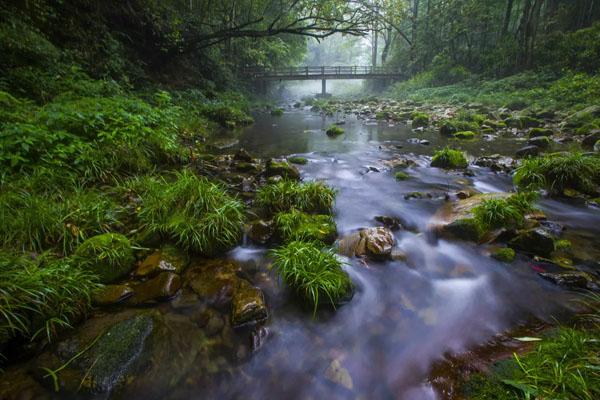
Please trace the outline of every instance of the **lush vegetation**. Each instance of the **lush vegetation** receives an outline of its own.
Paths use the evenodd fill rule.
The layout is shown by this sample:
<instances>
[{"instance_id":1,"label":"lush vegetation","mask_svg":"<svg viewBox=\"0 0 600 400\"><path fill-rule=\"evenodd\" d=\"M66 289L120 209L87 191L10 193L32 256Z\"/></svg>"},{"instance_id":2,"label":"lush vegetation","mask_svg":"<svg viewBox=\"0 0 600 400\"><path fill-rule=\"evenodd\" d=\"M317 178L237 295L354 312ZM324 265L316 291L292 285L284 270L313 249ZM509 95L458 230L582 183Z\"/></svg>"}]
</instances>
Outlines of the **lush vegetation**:
<instances>
[{"instance_id":1,"label":"lush vegetation","mask_svg":"<svg viewBox=\"0 0 600 400\"><path fill-rule=\"evenodd\" d=\"M266 209L276 211L287 211L293 209L306 212L329 213L332 211L336 193L335 190L327 186L321 182L315 182L299 183L295 181L286 180L264 186L257 192L257 202Z\"/></svg>"},{"instance_id":2,"label":"lush vegetation","mask_svg":"<svg viewBox=\"0 0 600 400\"><path fill-rule=\"evenodd\" d=\"M315 215L307 214L293 209L288 212L281 212L275 215L274 221L278 231L284 241L318 241L326 243L331 243L335 240L336 228L335 223L330 215Z\"/></svg>"},{"instance_id":3,"label":"lush vegetation","mask_svg":"<svg viewBox=\"0 0 600 400\"><path fill-rule=\"evenodd\" d=\"M88 239L79 246L75 253L75 257L80 267L88 270L97 276L102 283L111 283L125 277L132 268L135 260L130 242L124 235L111 233L105 233Z\"/></svg>"},{"instance_id":4,"label":"lush vegetation","mask_svg":"<svg viewBox=\"0 0 600 400\"><path fill-rule=\"evenodd\" d=\"M485 199L472 210L475 220L482 231L500 228L512 229L522 227L525 221L524 216L533 209L532 202L535 200L536 194L529 192L521 192L507 197L491 198Z\"/></svg>"},{"instance_id":5,"label":"lush vegetation","mask_svg":"<svg viewBox=\"0 0 600 400\"><path fill-rule=\"evenodd\" d=\"M336 257L333 250L323 249L320 243L293 241L271 252L274 258L274 265L278 273L286 283L293 288L302 297L313 305L313 312L316 313L318 305L328 304L335 307L351 296L352 288L352 283L347 273L342 270L341 263Z\"/></svg>"},{"instance_id":6,"label":"lush vegetation","mask_svg":"<svg viewBox=\"0 0 600 400\"><path fill-rule=\"evenodd\" d=\"M448 169L461 168L465 168L468 166L468 162L463 152L458 150L452 149L446 146L446 148L436 151L432 158L431 162L431 166L434 167Z\"/></svg>"}]
</instances>

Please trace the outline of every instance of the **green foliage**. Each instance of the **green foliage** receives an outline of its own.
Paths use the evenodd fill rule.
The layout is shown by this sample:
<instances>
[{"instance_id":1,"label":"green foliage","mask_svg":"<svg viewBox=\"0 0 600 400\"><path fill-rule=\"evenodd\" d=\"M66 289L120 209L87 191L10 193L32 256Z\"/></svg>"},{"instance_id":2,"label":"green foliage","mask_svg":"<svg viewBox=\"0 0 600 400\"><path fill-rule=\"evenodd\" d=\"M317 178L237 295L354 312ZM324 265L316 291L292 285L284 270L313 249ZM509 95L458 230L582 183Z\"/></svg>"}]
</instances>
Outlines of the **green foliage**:
<instances>
[{"instance_id":1,"label":"green foliage","mask_svg":"<svg viewBox=\"0 0 600 400\"><path fill-rule=\"evenodd\" d=\"M244 213L243 203L227 194L224 188L201 177L188 170L184 170L171 177L146 178L133 183L141 197L141 209L138 216L148 233L158 233L166 236L174 240L184 248L204 254L211 255L218 251L227 249L237 243L241 236Z\"/></svg>"},{"instance_id":2,"label":"green foliage","mask_svg":"<svg viewBox=\"0 0 600 400\"><path fill-rule=\"evenodd\" d=\"M340 135L344 133L344 129L336 125L330 125L326 131L326 134L331 137L339 136Z\"/></svg>"},{"instance_id":3,"label":"green foliage","mask_svg":"<svg viewBox=\"0 0 600 400\"><path fill-rule=\"evenodd\" d=\"M498 368L489 376L477 375L467 386L467 394L472 398L501 399L530 399L534 398L561 399L580 399L591 400L600 397L600 380L598 373L600 362L598 355L600 351L600 337L597 330L579 330L563 327L557 330L537 344L534 350L521 356L515 354L513 360L504 363L502 369Z\"/></svg>"},{"instance_id":4,"label":"green foliage","mask_svg":"<svg viewBox=\"0 0 600 400\"><path fill-rule=\"evenodd\" d=\"M307 242L294 241L271 252L274 258L274 267L285 283L304 299L313 305L314 314L319 306L329 303L333 308L348 298L351 294L353 286L350 278L347 273L342 270L341 265L333 251L329 249L322 249L320 244Z\"/></svg>"},{"instance_id":5,"label":"green foliage","mask_svg":"<svg viewBox=\"0 0 600 400\"><path fill-rule=\"evenodd\" d=\"M257 201L259 205L270 211L287 211L293 209L305 212L328 213L332 211L336 194L335 190L329 187L322 182L315 182L299 183L294 181L284 180L274 184L270 184L260 188L257 194Z\"/></svg>"},{"instance_id":6,"label":"green foliage","mask_svg":"<svg viewBox=\"0 0 600 400\"><path fill-rule=\"evenodd\" d=\"M411 177L408 173L401 171L399 171L395 173L395 179L399 181L410 179Z\"/></svg>"},{"instance_id":7,"label":"green foliage","mask_svg":"<svg viewBox=\"0 0 600 400\"><path fill-rule=\"evenodd\" d=\"M521 188L530 189L546 188L551 194L562 194L565 189L573 189L585 193L593 194L595 191L595 187L600 181L600 161L597 156L587 156L580 153L570 153L566 155L558 153L541 157L526 159L516 171L514 177L515 184Z\"/></svg>"},{"instance_id":8,"label":"green foliage","mask_svg":"<svg viewBox=\"0 0 600 400\"><path fill-rule=\"evenodd\" d=\"M494 198L484 199L480 204L473 208L473 214L476 221L483 231L500 228L504 228L509 229L522 227L524 223L524 218L525 214L533 209L532 202L536 199L536 194L531 192L522 192L503 198Z\"/></svg>"},{"instance_id":9,"label":"green foliage","mask_svg":"<svg viewBox=\"0 0 600 400\"><path fill-rule=\"evenodd\" d=\"M284 241L319 241L325 243L330 243L335 240L336 226L332 217L328 215L311 215L293 209L287 212L281 212L275 215L274 221L278 231Z\"/></svg>"},{"instance_id":10,"label":"green foliage","mask_svg":"<svg viewBox=\"0 0 600 400\"><path fill-rule=\"evenodd\" d=\"M443 149L435 152L434 156L432 157L431 166L434 167L448 169L461 168L465 168L468 166L468 162L463 152L449 148L448 146Z\"/></svg>"},{"instance_id":11,"label":"green foliage","mask_svg":"<svg viewBox=\"0 0 600 400\"><path fill-rule=\"evenodd\" d=\"M33 259L28 256L11 254L1 250L0 255L0 310L0 344L17 335L32 340L43 334L50 341L60 329L68 327L86 312L90 304L92 291L97 289L96 276L86 271L74 267L69 259L56 259L46 253Z\"/></svg>"},{"instance_id":12,"label":"green foliage","mask_svg":"<svg viewBox=\"0 0 600 400\"><path fill-rule=\"evenodd\" d=\"M459 131L461 132L456 132L453 136L458 139L473 139L477 135L475 132L471 131Z\"/></svg>"},{"instance_id":13,"label":"green foliage","mask_svg":"<svg viewBox=\"0 0 600 400\"><path fill-rule=\"evenodd\" d=\"M124 235L112 233L106 233L89 238L76 249L75 256L79 266L98 276L101 283L111 283L123 278L130 272L135 261L130 241Z\"/></svg>"},{"instance_id":14,"label":"green foliage","mask_svg":"<svg viewBox=\"0 0 600 400\"><path fill-rule=\"evenodd\" d=\"M506 247L507 248L503 248L499 249L492 253L492 257L502 262L509 263L513 261L515 257L515 252L512 248Z\"/></svg>"},{"instance_id":15,"label":"green foliage","mask_svg":"<svg viewBox=\"0 0 600 400\"><path fill-rule=\"evenodd\" d=\"M293 157L289 157L288 156L287 161L293 164L295 164L304 165L308 163L308 161L305 157L301 157L295 156Z\"/></svg>"},{"instance_id":16,"label":"green foliage","mask_svg":"<svg viewBox=\"0 0 600 400\"><path fill-rule=\"evenodd\" d=\"M412 126L415 127L425 127L429 125L429 115L425 113L421 112L413 112L411 115L412 122Z\"/></svg>"}]
</instances>

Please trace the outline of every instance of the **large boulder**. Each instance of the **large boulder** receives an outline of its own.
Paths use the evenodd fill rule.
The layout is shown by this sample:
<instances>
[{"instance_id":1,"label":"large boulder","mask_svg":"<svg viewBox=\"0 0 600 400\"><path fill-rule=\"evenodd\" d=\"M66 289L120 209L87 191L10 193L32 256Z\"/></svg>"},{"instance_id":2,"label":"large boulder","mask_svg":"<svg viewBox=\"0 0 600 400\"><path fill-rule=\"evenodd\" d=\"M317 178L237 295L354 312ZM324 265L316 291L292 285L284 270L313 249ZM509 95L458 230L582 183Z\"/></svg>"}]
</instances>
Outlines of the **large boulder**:
<instances>
[{"instance_id":1,"label":"large boulder","mask_svg":"<svg viewBox=\"0 0 600 400\"><path fill-rule=\"evenodd\" d=\"M176 315L163 315L156 311L128 310L117 314L108 314L88 320L71 335L43 354L36 361L36 369L39 373L39 379L50 387L57 386L62 396L87 394L104 397L159 399L173 390L181 379L192 367L202 345L202 333L196 325ZM52 375L46 371L53 371Z\"/></svg>"},{"instance_id":2,"label":"large boulder","mask_svg":"<svg viewBox=\"0 0 600 400\"><path fill-rule=\"evenodd\" d=\"M338 246L340 253L349 257L356 256L358 257L367 256L378 259L383 258L390 258L395 241L392 231L385 227L374 227L372 228L366 228L340 239Z\"/></svg>"}]
</instances>

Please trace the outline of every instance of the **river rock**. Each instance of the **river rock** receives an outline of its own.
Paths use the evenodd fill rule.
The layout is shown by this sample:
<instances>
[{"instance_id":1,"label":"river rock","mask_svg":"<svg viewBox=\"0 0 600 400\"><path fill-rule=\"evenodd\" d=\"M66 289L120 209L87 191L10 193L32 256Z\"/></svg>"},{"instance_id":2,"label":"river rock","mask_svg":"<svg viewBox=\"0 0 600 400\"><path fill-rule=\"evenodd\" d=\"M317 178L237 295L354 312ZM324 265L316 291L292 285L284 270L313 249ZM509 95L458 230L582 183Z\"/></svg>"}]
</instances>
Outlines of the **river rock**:
<instances>
[{"instance_id":1,"label":"river rock","mask_svg":"<svg viewBox=\"0 0 600 400\"><path fill-rule=\"evenodd\" d=\"M117 285L106 285L95 292L92 297L92 304L99 306L104 306L113 305L121 302L132 296L134 294L134 290L129 286L125 284L121 284Z\"/></svg>"},{"instance_id":2,"label":"river rock","mask_svg":"<svg viewBox=\"0 0 600 400\"><path fill-rule=\"evenodd\" d=\"M340 253L349 257L354 256L360 257L367 256L374 258L389 258L391 254L395 241L392 231L386 227L365 228L355 233L341 239L338 246Z\"/></svg>"},{"instance_id":3,"label":"river rock","mask_svg":"<svg viewBox=\"0 0 600 400\"><path fill-rule=\"evenodd\" d=\"M600 140L600 130L593 130L587 136L586 135L582 141L582 145L585 147L592 148L596 143L596 142Z\"/></svg>"},{"instance_id":4,"label":"river rock","mask_svg":"<svg viewBox=\"0 0 600 400\"><path fill-rule=\"evenodd\" d=\"M514 167L514 162L512 158L499 155L498 153L493 155L480 157L474 162L475 165L489 168L494 171L501 172L510 172Z\"/></svg>"},{"instance_id":5,"label":"river rock","mask_svg":"<svg viewBox=\"0 0 600 400\"><path fill-rule=\"evenodd\" d=\"M186 271L184 280L195 293L199 296L200 300L210 306L221 307L229 305L231 301L239 279L236 273L241 272L241 265L228 260L216 259L211 260L206 260L190 267Z\"/></svg>"},{"instance_id":6,"label":"river rock","mask_svg":"<svg viewBox=\"0 0 600 400\"><path fill-rule=\"evenodd\" d=\"M547 148L550 146L551 142L550 138L545 136L540 136L536 137L533 137L528 140L528 144L531 145L536 146L543 149Z\"/></svg>"},{"instance_id":7,"label":"river rock","mask_svg":"<svg viewBox=\"0 0 600 400\"><path fill-rule=\"evenodd\" d=\"M529 145L517 150L516 155L517 158L522 158L531 156L535 156L539 155L540 151L540 147L533 145Z\"/></svg>"},{"instance_id":8,"label":"river rock","mask_svg":"<svg viewBox=\"0 0 600 400\"><path fill-rule=\"evenodd\" d=\"M584 289L596 291L600 290L600 282L589 273L581 271L567 271L569 272L547 273L539 273L540 276L562 287L570 289Z\"/></svg>"},{"instance_id":9,"label":"river rock","mask_svg":"<svg viewBox=\"0 0 600 400\"><path fill-rule=\"evenodd\" d=\"M327 368L325 372L325 376L328 380L345 388L349 390L353 390L353 381L351 376L348 370L342 366L341 362L337 359L334 359Z\"/></svg>"},{"instance_id":10,"label":"river rock","mask_svg":"<svg viewBox=\"0 0 600 400\"><path fill-rule=\"evenodd\" d=\"M108 314L88 320L68 337L40 356L35 363L38 378L50 387L54 386L46 370L53 370L56 377L56 382L63 396L87 394L105 397L158 399L163 397L173 390L181 379L191 369L203 343L201 330L192 323L176 315L163 315L156 311L128 310L117 314Z\"/></svg>"},{"instance_id":11,"label":"river rock","mask_svg":"<svg viewBox=\"0 0 600 400\"><path fill-rule=\"evenodd\" d=\"M243 162L250 163L253 161L252 157L245 149L241 148L234 154L233 158L234 160Z\"/></svg>"},{"instance_id":12,"label":"river rock","mask_svg":"<svg viewBox=\"0 0 600 400\"><path fill-rule=\"evenodd\" d=\"M383 223L384 227L388 228L393 231L403 229L403 226L399 218L395 217L387 216L376 216L374 219L378 222Z\"/></svg>"},{"instance_id":13,"label":"river rock","mask_svg":"<svg viewBox=\"0 0 600 400\"><path fill-rule=\"evenodd\" d=\"M294 166L289 163L285 160L279 160L277 161L271 159L267 161L266 170L266 177L280 176L284 178L296 180L300 180L300 173L298 169Z\"/></svg>"},{"instance_id":14,"label":"river rock","mask_svg":"<svg viewBox=\"0 0 600 400\"><path fill-rule=\"evenodd\" d=\"M249 224L247 230L247 234L250 239L254 242L260 244L266 244L270 240L274 233L274 226L272 221L259 220L255 220Z\"/></svg>"},{"instance_id":15,"label":"river rock","mask_svg":"<svg viewBox=\"0 0 600 400\"><path fill-rule=\"evenodd\" d=\"M167 245L148 256L139 265L135 271L134 275L139 278L147 278L155 276L162 272L174 272L179 274L182 273L189 263L189 259L186 253L183 252L173 246Z\"/></svg>"},{"instance_id":16,"label":"river rock","mask_svg":"<svg viewBox=\"0 0 600 400\"><path fill-rule=\"evenodd\" d=\"M171 272L163 272L153 278L134 287L135 294L128 300L129 304L137 305L170 299L177 294L182 285L180 276Z\"/></svg>"},{"instance_id":17,"label":"river rock","mask_svg":"<svg viewBox=\"0 0 600 400\"><path fill-rule=\"evenodd\" d=\"M512 248L544 257L549 257L554 250L554 238L546 229L540 228L535 228L518 232L517 236L511 240L509 244Z\"/></svg>"},{"instance_id":18,"label":"river rock","mask_svg":"<svg viewBox=\"0 0 600 400\"><path fill-rule=\"evenodd\" d=\"M233 327L239 327L251 323L264 322L268 317L268 312L262 291L258 288L251 286L246 280L240 280L235 290L232 301L231 323Z\"/></svg>"}]
</instances>

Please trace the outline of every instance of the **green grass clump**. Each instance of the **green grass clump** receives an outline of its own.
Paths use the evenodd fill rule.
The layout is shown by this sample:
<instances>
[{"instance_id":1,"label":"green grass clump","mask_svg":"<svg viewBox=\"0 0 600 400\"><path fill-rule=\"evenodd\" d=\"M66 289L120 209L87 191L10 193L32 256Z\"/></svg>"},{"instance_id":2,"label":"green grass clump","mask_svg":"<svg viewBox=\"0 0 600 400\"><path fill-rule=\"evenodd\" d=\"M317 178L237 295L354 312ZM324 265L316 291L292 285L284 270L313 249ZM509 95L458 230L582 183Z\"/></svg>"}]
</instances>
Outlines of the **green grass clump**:
<instances>
[{"instance_id":1,"label":"green grass clump","mask_svg":"<svg viewBox=\"0 0 600 400\"><path fill-rule=\"evenodd\" d=\"M504 248L502 248L497 250L490 255L495 259L502 262L509 263L513 261L515 257L515 251L512 249L508 247Z\"/></svg>"},{"instance_id":2,"label":"green grass clump","mask_svg":"<svg viewBox=\"0 0 600 400\"><path fill-rule=\"evenodd\" d=\"M221 250L225 250L237 243L241 236L244 217L244 208L243 203L227 194L224 188L201 177L188 170L184 170L175 174L172 178L168 177L149 178L137 182L142 204L138 216L146 231L151 234L158 233L174 240L183 248L209 255Z\"/></svg>"},{"instance_id":3,"label":"green grass clump","mask_svg":"<svg viewBox=\"0 0 600 400\"><path fill-rule=\"evenodd\" d=\"M258 204L268 210L274 212L287 211L293 209L310 213L321 213L326 214L332 211L336 194L335 190L329 187L322 182L312 182L302 183L286 180L272 184L266 185L258 190L257 197Z\"/></svg>"},{"instance_id":4,"label":"green grass clump","mask_svg":"<svg viewBox=\"0 0 600 400\"><path fill-rule=\"evenodd\" d=\"M310 241L318 241L326 243L331 243L335 240L336 230L336 226L333 218L329 215L315 215L307 214L293 209L288 212L281 212L275 215L274 221L278 231L284 241L293 241L297 240Z\"/></svg>"},{"instance_id":5,"label":"green grass clump","mask_svg":"<svg viewBox=\"0 0 600 400\"><path fill-rule=\"evenodd\" d=\"M135 259L130 241L124 235L112 233L106 233L89 238L80 245L75 252L75 256L80 266L85 269L98 276L101 283L112 283L127 276L133 267Z\"/></svg>"},{"instance_id":6,"label":"green grass clump","mask_svg":"<svg viewBox=\"0 0 600 400\"><path fill-rule=\"evenodd\" d=\"M284 114L284 110L281 108L275 108L271 110L270 115L273 116L282 116Z\"/></svg>"},{"instance_id":7,"label":"green grass clump","mask_svg":"<svg viewBox=\"0 0 600 400\"><path fill-rule=\"evenodd\" d=\"M477 375L467 384L466 393L472 399L576 399L591 400L600 398L600 377L598 372L600 368L600 336L598 329L583 330L561 327L552 334L546 337L536 345L534 350L523 355L514 354L514 359L502 363L502 368L496 368L491 375Z\"/></svg>"},{"instance_id":8,"label":"green grass clump","mask_svg":"<svg viewBox=\"0 0 600 400\"><path fill-rule=\"evenodd\" d=\"M542 157L533 158L524 160L522 164L516 171L514 177L515 184L521 188L530 189L537 189L544 188L552 194L562 194L565 189L573 189L586 194L593 194L595 191L595 187L600 181L600 159L596 156L587 156L580 153L571 153L567 155L559 154L553 154Z\"/></svg>"},{"instance_id":9,"label":"green grass clump","mask_svg":"<svg viewBox=\"0 0 600 400\"><path fill-rule=\"evenodd\" d=\"M429 120L430 118L428 114L421 112L413 112L411 115L412 122L412 126L415 127L425 127L429 125Z\"/></svg>"},{"instance_id":10,"label":"green grass clump","mask_svg":"<svg viewBox=\"0 0 600 400\"><path fill-rule=\"evenodd\" d=\"M308 161L305 157L293 156L294 157L289 157L288 156L287 161L293 164L295 164L304 165L308 163Z\"/></svg>"},{"instance_id":11,"label":"green grass clump","mask_svg":"<svg viewBox=\"0 0 600 400\"><path fill-rule=\"evenodd\" d=\"M456 132L453 136L458 139L473 139L476 135L476 133L472 131L459 131L461 132Z\"/></svg>"},{"instance_id":12,"label":"green grass clump","mask_svg":"<svg viewBox=\"0 0 600 400\"><path fill-rule=\"evenodd\" d=\"M401 171L399 171L395 173L395 179L399 181L410 179L411 177L408 173Z\"/></svg>"},{"instance_id":13,"label":"green grass clump","mask_svg":"<svg viewBox=\"0 0 600 400\"><path fill-rule=\"evenodd\" d=\"M527 192L521 192L505 198L496 198L484 199L480 204L473 208L472 212L476 221L483 231L500 228L504 228L508 229L522 227L524 223L524 218L525 214L533 209L532 203L536 197L535 193Z\"/></svg>"},{"instance_id":14,"label":"green grass clump","mask_svg":"<svg viewBox=\"0 0 600 400\"><path fill-rule=\"evenodd\" d=\"M351 294L353 287L351 279L341 267L341 263L331 249L322 249L320 244L307 242L294 241L271 252L274 258L274 267L279 275L287 285L294 289L296 293L311 304L315 313L320 305L329 304L334 307L348 298Z\"/></svg>"},{"instance_id":15,"label":"green grass clump","mask_svg":"<svg viewBox=\"0 0 600 400\"><path fill-rule=\"evenodd\" d=\"M0 255L0 321L0 343L4 343L11 338L19 336L31 340L41 335L51 340L59 330L69 326L86 312L91 303L91 294L98 286L96 276L88 271L75 267L69 259L56 259L45 253L35 259L24 255L16 255L2 251Z\"/></svg>"},{"instance_id":16,"label":"green grass clump","mask_svg":"<svg viewBox=\"0 0 600 400\"><path fill-rule=\"evenodd\" d=\"M449 148L448 146L443 149L435 152L434 156L432 157L431 166L434 167L448 169L461 168L465 168L468 166L468 162L463 152Z\"/></svg>"},{"instance_id":17,"label":"green grass clump","mask_svg":"<svg viewBox=\"0 0 600 400\"><path fill-rule=\"evenodd\" d=\"M336 125L330 125L326 131L326 134L331 137L339 136L340 135L344 133L344 129Z\"/></svg>"}]
</instances>

